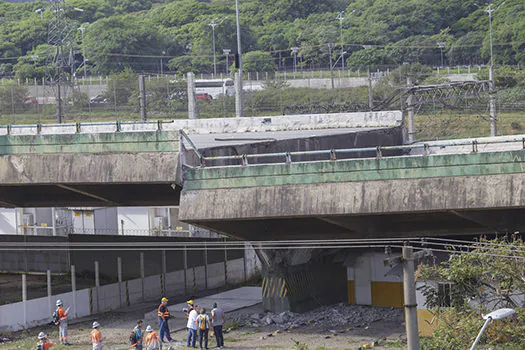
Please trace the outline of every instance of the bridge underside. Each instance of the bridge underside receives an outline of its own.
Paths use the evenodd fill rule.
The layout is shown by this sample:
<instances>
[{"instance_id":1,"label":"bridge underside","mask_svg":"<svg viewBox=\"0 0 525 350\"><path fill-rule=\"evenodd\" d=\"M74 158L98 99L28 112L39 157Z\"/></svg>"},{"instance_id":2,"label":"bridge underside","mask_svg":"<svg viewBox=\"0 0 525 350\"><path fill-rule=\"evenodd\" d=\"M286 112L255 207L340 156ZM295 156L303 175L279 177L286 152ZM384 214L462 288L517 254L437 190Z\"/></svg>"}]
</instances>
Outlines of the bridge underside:
<instances>
[{"instance_id":1,"label":"bridge underside","mask_svg":"<svg viewBox=\"0 0 525 350\"><path fill-rule=\"evenodd\" d=\"M457 210L430 212L355 216L351 215L308 217L231 220L203 221L191 221L192 224L242 239L251 241L266 240L323 239L349 239L436 236L443 236L505 232L525 231L525 208L518 209L468 210Z\"/></svg>"},{"instance_id":2,"label":"bridge underside","mask_svg":"<svg viewBox=\"0 0 525 350\"><path fill-rule=\"evenodd\" d=\"M153 184L149 183L121 184L67 184L53 185L54 184L0 186L0 207L51 207L55 206L70 207L102 207L125 206L174 206L179 204L181 187L168 183Z\"/></svg>"}]
</instances>

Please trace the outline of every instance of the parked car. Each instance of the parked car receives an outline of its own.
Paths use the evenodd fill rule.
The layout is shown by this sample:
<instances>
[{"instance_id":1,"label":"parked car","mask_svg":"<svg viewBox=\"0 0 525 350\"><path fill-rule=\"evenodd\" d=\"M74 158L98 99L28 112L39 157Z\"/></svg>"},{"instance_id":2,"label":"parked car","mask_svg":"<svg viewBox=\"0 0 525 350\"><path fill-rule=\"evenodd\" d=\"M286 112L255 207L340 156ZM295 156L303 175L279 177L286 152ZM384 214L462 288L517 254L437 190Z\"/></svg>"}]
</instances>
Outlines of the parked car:
<instances>
[{"instance_id":1,"label":"parked car","mask_svg":"<svg viewBox=\"0 0 525 350\"><path fill-rule=\"evenodd\" d=\"M197 93L195 96L196 99L201 100L211 101L213 98L210 94L206 93Z\"/></svg>"},{"instance_id":2,"label":"parked car","mask_svg":"<svg viewBox=\"0 0 525 350\"><path fill-rule=\"evenodd\" d=\"M105 96L100 94L93 97L90 99L90 103L95 104L105 104L109 103L109 101L108 99L104 97Z\"/></svg>"}]
</instances>

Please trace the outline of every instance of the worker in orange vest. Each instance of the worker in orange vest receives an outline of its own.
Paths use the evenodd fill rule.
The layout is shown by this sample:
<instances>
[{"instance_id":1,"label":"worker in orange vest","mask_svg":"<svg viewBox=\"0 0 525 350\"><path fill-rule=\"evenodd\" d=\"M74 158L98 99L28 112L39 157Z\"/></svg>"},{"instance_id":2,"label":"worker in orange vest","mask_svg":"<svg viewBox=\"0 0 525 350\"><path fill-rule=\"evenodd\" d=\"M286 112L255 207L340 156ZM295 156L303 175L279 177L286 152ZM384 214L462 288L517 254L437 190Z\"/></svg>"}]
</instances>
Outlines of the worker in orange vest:
<instances>
[{"instance_id":1,"label":"worker in orange vest","mask_svg":"<svg viewBox=\"0 0 525 350\"><path fill-rule=\"evenodd\" d=\"M100 327L100 324L96 321L94 321L92 327L93 329L90 334L90 339L93 345L93 350L102 350L103 348L102 339L103 341L102 335L98 328Z\"/></svg>"},{"instance_id":2,"label":"worker in orange vest","mask_svg":"<svg viewBox=\"0 0 525 350\"><path fill-rule=\"evenodd\" d=\"M37 349L40 350L47 350L54 345L54 343L47 339L47 337L44 332L40 332L38 336L39 341L37 345Z\"/></svg>"},{"instance_id":3,"label":"worker in orange vest","mask_svg":"<svg viewBox=\"0 0 525 350\"><path fill-rule=\"evenodd\" d=\"M146 349L147 350L157 350L162 348L161 343L159 336L153 329L149 324L146 329L146 333L147 331L148 333L145 339Z\"/></svg>"},{"instance_id":4,"label":"worker in orange vest","mask_svg":"<svg viewBox=\"0 0 525 350\"><path fill-rule=\"evenodd\" d=\"M158 308L158 321L159 325L160 341L163 342L164 340L164 335L169 343L175 341L171 337L168 321L171 317L169 311L167 307L168 299L164 297L161 299L161 303Z\"/></svg>"},{"instance_id":5,"label":"worker in orange vest","mask_svg":"<svg viewBox=\"0 0 525 350\"><path fill-rule=\"evenodd\" d=\"M57 323L59 328L59 341L65 345L70 345L67 339L68 335L68 317L69 307L68 309L64 309L62 300L57 300L56 304L57 308L55 312L56 314L57 320L58 321L54 323Z\"/></svg>"}]
</instances>

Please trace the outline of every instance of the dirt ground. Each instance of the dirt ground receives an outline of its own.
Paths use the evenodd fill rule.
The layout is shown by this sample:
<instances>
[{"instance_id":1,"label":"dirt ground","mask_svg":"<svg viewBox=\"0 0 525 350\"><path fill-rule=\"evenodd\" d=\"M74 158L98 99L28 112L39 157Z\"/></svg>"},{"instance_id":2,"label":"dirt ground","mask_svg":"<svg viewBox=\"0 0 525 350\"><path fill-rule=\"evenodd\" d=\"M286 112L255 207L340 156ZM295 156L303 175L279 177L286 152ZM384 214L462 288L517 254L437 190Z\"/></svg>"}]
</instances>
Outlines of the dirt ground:
<instances>
[{"instance_id":1,"label":"dirt ground","mask_svg":"<svg viewBox=\"0 0 525 350\"><path fill-rule=\"evenodd\" d=\"M275 325L260 327L242 326L227 321L239 313L250 314L263 312L261 304L248 308L242 309L226 315L226 328L232 328L225 335L225 349L296 349L300 350L313 349L357 349L363 345L375 342L374 349L406 349L403 339L404 329L402 322L388 321L379 321L351 329L345 328L344 323L336 330L304 328L300 327L293 329L284 330ZM120 312L111 312L100 315L97 319L102 325L101 331L105 340L104 350L117 350L129 349L127 342L130 331L138 319L142 319L145 312L149 312L156 305L144 304L125 309ZM59 332L53 327L47 326L9 334L0 334L0 338L7 337L13 341L0 344L0 349L36 349L37 335L42 329L52 339L56 340ZM84 350L92 349L89 339L90 326L93 319L78 320L70 325L70 335L69 340L72 346L56 345L53 349L73 349ZM185 348L186 330L181 330L171 333L176 342L164 347L164 349L180 349ZM216 344L214 338L210 336L209 348L214 348ZM152 325L155 329L158 325Z\"/></svg>"}]
</instances>

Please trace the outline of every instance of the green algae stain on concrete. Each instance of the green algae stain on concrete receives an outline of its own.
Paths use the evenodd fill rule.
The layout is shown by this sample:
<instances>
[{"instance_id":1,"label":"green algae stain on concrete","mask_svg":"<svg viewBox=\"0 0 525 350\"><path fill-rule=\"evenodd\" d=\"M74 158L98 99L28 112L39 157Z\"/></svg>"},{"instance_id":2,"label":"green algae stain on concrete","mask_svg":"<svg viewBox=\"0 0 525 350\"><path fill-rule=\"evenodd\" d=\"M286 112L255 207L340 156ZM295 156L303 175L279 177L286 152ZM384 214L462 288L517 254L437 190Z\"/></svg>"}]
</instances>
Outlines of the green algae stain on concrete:
<instances>
[{"instance_id":1,"label":"green algae stain on concrete","mask_svg":"<svg viewBox=\"0 0 525 350\"><path fill-rule=\"evenodd\" d=\"M0 136L0 155L41 154L66 153L117 153L130 152L134 153L149 152L179 152L179 144L178 133L167 131L145 131L143 132L125 132L78 134L27 135L6 135Z\"/></svg>"},{"instance_id":2,"label":"green algae stain on concrete","mask_svg":"<svg viewBox=\"0 0 525 350\"><path fill-rule=\"evenodd\" d=\"M377 181L424 178L491 175L525 173L525 150L513 151L486 153L452 154L425 156L392 157L379 159L361 159L330 161L321 161L285 164L275 164L244 166L190 169L185 173L184 190L200 190L226 188L242 188L264 186L278 186L319 183Z\"/></svg>"}]
</instances>

